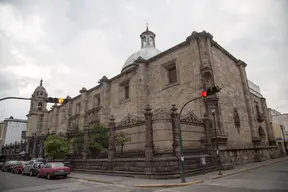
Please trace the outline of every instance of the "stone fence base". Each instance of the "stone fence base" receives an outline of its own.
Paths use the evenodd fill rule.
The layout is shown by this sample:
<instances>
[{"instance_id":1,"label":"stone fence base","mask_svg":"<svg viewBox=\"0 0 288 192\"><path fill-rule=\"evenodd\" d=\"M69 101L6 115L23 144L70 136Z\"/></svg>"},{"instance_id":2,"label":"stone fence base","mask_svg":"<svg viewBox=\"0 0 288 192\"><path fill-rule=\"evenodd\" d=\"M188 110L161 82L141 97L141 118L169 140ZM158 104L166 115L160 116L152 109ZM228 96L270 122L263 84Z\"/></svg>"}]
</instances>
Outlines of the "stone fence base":
<instances>
[{"instance_id":1,"label":"stone fence base","mask_svg":"<svg viewBox=\"0 0 288 192\"><path fill-rule=\"evenodd\" d=\"M97 159L77 160L70 160L72 165L73 171L86 172L101 174L135 177L157 179L167 179L178 178L180 177L179 166L179 162L176 157L155 157L152 162L145 162L145 158L120 158L114 159L113 167L109 169L109 163L107 159ZM187 176L201 173L205 173L217 169L212 163L213 161L209 155L196 155L194 156L186 156L184 161L185 163L185 172Z\"/></svg>"}]
</instances>

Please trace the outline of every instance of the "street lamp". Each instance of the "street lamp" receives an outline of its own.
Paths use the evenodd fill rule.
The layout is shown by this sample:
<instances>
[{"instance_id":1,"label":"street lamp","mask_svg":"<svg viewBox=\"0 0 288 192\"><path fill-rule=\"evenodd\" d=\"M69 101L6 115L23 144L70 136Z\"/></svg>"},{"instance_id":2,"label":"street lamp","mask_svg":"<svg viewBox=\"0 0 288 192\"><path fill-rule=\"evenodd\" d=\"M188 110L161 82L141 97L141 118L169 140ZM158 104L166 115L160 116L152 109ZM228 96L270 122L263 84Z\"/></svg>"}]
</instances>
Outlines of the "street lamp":
<instances>
[{"instance_id":1,"label":"street lamp","mask_svg":"<svg viewBox=\"0 0 288 192\"><path fill-rule=\"evenodd\" d=\"M213 120L214 130L216 142L216 151L217 157L216 155L218 167L218 175L222 175L221 168L221 162L219 152L219 147L218 140L217 131L216 124L215 115L216 109L217 108L213 107L210 109L213 116Z\"/></svg>"}]
</instances>

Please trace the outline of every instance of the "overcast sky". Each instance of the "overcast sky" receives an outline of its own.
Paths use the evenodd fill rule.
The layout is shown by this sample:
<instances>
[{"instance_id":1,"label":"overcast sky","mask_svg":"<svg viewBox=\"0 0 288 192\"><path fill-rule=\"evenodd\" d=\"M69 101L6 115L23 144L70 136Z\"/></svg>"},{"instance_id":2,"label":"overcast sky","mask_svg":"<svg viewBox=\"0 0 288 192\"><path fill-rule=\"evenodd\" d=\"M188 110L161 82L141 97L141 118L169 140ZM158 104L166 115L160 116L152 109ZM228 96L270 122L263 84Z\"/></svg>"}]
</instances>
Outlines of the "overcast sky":
<instances>
[{"instance_id":1,"label":"overcast sky","mask_svg":"<svg viewBox=\"0 0 288 192\"><path fill-rule=\"evenodd\" d=\"M129 56L140 48L140 34L145 28L146 20L149 24L149 29L156 33L156 47L163 51L185 40L192 32L205 30L211 33L216 41L237 58L245 61L248 65L246 69L249 79L260 86L262 94L267 98L268 107L277 109L281 112L288 112L288 79L287 75L288 63L288 18L287 14L288 6L288 1L282 0L237 0L213 0L209 1L203 0L133 0L5 0L0 0L0 97L11 96L30 97L41 79L50 96L64 97L68 95L73 97L79 94L79 90L83 87L90 88L97 85L99 79L104 75L110 78L120 73L123 64ZM16 118L26 118L29 108L29 101L4 101L0 103L0 120L12 116Z\"/></svg>"}]
</instances>

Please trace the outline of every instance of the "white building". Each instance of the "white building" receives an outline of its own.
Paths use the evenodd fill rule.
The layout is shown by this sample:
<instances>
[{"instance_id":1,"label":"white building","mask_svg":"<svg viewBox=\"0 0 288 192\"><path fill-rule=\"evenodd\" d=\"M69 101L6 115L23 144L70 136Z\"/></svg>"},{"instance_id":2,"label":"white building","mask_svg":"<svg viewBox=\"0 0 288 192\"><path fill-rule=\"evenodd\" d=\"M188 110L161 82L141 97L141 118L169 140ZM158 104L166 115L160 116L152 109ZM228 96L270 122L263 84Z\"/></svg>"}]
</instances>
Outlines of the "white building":
<instances>
[{"instance_id":1,"label":"white building","mask_svg":"<svg viewBox=\"0 0 288 192\"><path fill-rule=\"evenodd\" d=\"M3 123L2 121L0 124L0 131L2 132L0 138L1 138L0 143L0 148L5 145L10 145L11 143L20 142L21 140L25 141L24 140L26 136L27 124L27 120L17 119L13 119L15 118L12 117L5 119Z\"/></svg>"}]
</instances>

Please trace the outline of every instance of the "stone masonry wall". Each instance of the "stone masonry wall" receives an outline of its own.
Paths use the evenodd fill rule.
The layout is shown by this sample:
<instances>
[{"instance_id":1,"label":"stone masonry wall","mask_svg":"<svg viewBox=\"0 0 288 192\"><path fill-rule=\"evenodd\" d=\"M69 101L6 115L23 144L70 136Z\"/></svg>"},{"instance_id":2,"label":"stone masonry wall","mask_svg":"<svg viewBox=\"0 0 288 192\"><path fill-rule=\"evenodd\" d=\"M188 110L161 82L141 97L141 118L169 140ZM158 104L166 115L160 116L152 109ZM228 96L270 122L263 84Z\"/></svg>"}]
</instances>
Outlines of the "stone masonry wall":
<instances>
[{"instance_id":1,"label":"stone masonry wall","mask_svg":"<svg viewBox=\"0 0 288 192\"><path fill-rule=\"evenodd\" d=\"M228 146L237 148L244 146L251 146L251 136L248 116L245 101L241 79L240 73L236 63L216 47L212 46L211 50L213 59L213 69L215 77L215 84L223 88L219 94L219 101L218 101L221 106L222 119L221 119L223 126L223 131L228 133ZM233 114L234 114L234 109L237 109L240 119L240 124L239 133L235 126Z\"/></svg>"}]
</instances>

